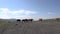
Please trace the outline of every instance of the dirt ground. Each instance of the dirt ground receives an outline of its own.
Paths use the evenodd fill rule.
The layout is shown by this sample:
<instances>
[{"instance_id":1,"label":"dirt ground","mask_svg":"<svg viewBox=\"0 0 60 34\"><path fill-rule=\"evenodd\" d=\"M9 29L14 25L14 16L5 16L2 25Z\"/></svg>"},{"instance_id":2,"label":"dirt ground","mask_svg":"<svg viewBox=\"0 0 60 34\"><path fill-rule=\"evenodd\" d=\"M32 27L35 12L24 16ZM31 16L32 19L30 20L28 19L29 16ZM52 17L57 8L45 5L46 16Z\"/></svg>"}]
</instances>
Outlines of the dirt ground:
<instances>
[{"instance_id":1,"label":"dirt ground","mask_svg":"<svg viewBox=\"0 0 60 34\"><path fill-rule=\"evenodd\" d=\"M8 27L0 27L0 34L60 34L60 22L25 22L23 23L22 22L18 23L16 26L16 24Z\"/></svg>"}]
</instances>

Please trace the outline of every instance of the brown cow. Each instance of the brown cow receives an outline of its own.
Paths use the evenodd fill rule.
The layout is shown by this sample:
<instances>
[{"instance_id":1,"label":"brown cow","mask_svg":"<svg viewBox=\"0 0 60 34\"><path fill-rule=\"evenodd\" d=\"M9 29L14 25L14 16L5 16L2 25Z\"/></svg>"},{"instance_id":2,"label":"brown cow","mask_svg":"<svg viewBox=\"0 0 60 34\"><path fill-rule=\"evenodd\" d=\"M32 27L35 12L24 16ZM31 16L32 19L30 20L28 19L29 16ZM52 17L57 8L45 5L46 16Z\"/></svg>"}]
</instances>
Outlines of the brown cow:
<instances>
[{"instance_id":1,"label":"brown cow","mask_svg":"<svg viewBox=\"0 0 60 34\"><path fill-rule=\"evenodd\" d=\"M27 20L32 22L33 20L34 19L29 19Z\"/></svg>"},{"instance_id":2,"label":"brown cow","mask_svg":"<svg viewBox=\"0 0 60 34\"><path fill-rule=\"evenodd\" d=\"M60 21L60 18L56 18L56 21Z\"/></svg>"}]
</instances>

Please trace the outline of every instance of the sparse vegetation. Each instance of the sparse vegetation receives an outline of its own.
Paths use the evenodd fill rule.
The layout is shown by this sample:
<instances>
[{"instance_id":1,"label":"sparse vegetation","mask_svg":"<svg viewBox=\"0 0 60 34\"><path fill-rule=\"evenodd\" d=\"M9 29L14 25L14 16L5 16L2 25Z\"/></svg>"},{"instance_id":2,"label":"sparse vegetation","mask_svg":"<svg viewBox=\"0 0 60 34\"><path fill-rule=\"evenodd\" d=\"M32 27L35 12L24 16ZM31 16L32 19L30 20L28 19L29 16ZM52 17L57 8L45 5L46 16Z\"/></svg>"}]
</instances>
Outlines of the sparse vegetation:
<instances>
[{"instance_id":1,"label":"sparse vegetation","mask_svg":"<svg viewBox=\"0 0 60 34\"><path fill-rule=\"evenodd\" d=\"M23 22L17 23L17 22L10 22L10 21L0 21L0 34L4 33L3 34L44 34L44 33L46 34L47 32L48 34L51 33L52 34L51 32L53 32L53 34L55 33L59 33L60 32L60 27L59 26L60 26L60 21L59 22L54 19L47 19L47 20L43 20L41 23L40 21L26 22L23 23ZM9 27L8 29L7 27ZM1 33L1 31L3 32ZM1 27L2 27L2 28ZM7 29L6 28L7 28ZM2 31L3 30L3 31ZM58 31L58 32L57 32Z\"/></svg>"},{"instance_id":2,"label":"sparse vegetation","mask_svg":"<svg viewBox=\"0 0 60 34\"><path fill-rule=\"evenodd\" d=\"M12 23L7 22L9 21L0 21L0 27L5 26L10 26L16 24L12 22Z\"/></svg>"}]
</instances>

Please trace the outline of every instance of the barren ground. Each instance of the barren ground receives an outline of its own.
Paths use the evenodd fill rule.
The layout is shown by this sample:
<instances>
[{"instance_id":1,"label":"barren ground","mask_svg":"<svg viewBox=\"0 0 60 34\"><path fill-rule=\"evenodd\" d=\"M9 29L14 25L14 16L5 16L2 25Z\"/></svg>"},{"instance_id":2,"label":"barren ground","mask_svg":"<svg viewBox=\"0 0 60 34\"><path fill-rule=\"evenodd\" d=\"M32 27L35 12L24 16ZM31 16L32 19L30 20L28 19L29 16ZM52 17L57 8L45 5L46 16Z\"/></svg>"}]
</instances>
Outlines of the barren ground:
<instances>
[{"instance_id":1,"label":"barren ground","mask_svg":"<svg viewBox=\"0 0 60 34\"><path fill-rule=\"evenodd\" d=\"M21 23L23 22L18 23L18 25L15 24L17 23L9 23L12 25L1 26L0 29L0 34L60 34L60 22L50 22L52 21L48 22L43 22L45 21L41 22L37 21L35 22L27 22Z\"/></svg>"}]
</instances>

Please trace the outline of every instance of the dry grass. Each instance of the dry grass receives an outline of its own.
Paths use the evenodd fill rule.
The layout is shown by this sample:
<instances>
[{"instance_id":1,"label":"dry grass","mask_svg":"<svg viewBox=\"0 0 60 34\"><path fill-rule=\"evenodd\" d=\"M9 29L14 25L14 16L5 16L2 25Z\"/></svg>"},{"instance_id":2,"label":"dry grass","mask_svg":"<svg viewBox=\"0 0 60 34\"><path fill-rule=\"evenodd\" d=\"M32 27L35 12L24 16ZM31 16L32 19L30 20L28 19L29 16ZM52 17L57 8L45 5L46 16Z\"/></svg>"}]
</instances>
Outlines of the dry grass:
<instances>
[{"instance_id":1,"label":"dry grass","mask_svg":"<svg viewBox=\"0 0 60 34\"><path fill-rule=\"evenodd\" d=\"M9 28L4 31L4 29L2 33L3 34L60 34L60 22L59 21L51 20L45 20L41 22L39 21L31 22L27 22L21 23L23 22L18 23L18 25L14 25L17 24L13 22L9 23L7 21L5 22L1 22L1 25L0 26L9 26Z\"/></svg>"}]
</instances>

